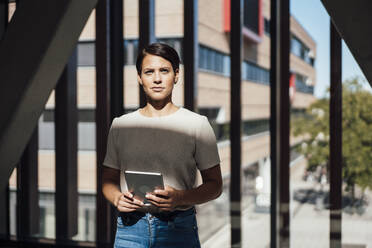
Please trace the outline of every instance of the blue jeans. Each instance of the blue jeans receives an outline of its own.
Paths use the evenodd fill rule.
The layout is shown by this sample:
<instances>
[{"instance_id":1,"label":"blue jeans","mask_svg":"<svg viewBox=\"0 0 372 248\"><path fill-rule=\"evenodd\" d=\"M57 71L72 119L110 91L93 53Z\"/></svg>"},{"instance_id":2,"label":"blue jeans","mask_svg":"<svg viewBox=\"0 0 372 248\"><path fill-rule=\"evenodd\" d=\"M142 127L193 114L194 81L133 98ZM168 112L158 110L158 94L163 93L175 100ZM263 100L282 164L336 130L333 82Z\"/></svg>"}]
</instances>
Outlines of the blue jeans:
<instances>
[{"instance_id":1,"label":"blue jeans","mask_svg":"<svg viewBox=\"0 0 372 248\"><path fill-rule=\"evenodd\" d=\"M198 231L195 213L195 209L193 208L187 211L183 211L170 220L167 221L160 217L155 216L149 213L145 213L133 214L136 216L133 222L133 218L129 221L123 220L119 215L117 222L117 228L114 248L165 248L170 247L183 248L200 248L200 243L198 235Z\"/></svg>"}]
</instances>

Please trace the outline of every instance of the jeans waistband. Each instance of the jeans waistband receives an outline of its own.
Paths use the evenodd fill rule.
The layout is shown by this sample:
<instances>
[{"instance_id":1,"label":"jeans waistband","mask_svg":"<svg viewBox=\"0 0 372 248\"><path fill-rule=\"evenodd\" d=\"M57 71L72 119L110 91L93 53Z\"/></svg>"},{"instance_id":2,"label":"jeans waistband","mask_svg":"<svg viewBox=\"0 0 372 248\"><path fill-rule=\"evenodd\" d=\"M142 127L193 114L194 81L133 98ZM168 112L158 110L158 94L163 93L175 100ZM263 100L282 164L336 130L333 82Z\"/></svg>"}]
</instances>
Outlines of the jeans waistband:
<instances>
[{"instance_id":1,"label":"jeans waistband","mask_svg":"<svg viewBox=\"0 0 372 248\"><path fill-rule=\"evenodd\" d=\"M175 218L188 216L196 213L196 211L195 207L191 207L190 209L184 210L177 210L169 212L169 211L160 212L154 213L148 213L151 215L163 221L173 221ZM121 218L124 225L132 225L136 223L140 219L146 215L146 212L135 211L133 212L124 213L126 212L120 212L119 215Z\"/></svg>"},{"instance_id":2,"label":"jeans waistband","mask_svg":"<svg viewBox=\"0 0 372 248\"><path fill-rule=\"evenodd\" d=\"M177 210L169 212L167 211L155 213L151 213L151 215L156 217L162 220L174 220L174 218L179 217L183 217L191 215L196 213L196 211L195 207L191 207L190 209L184 210Z\"/></svg>"}]
</instances>

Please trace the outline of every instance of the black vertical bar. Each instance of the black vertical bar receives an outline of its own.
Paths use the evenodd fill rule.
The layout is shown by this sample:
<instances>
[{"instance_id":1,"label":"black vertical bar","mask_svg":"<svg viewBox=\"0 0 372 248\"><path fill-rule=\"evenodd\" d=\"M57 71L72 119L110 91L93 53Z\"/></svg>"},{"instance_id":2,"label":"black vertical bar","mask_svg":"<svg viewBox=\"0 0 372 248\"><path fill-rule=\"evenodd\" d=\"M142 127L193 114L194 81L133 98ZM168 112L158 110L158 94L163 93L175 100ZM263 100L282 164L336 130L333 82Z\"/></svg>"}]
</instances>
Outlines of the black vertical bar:
<instances>
[{"instance_id":1,"label":"black vertical bar","mask_svg":"<svg viewBox=\"0 0 372 248\"><path fill-rule=\"evenodd\" d=\"M5 221L0 221L0 235L3 235L8 238L10 232L9 227L10 223L9 214L10 216L9 209L9 185L8 185L4 188L0 188L0 219ZM6 0L0 0L0 43L2 39L8 24L8 1Z\"/></svg>"},{"instance_id":2,"label":"black vertical bar","mask_svg":"<svg viewBox=\"0 0 372 248\"><path fill-rule=\"evenodd\" d=\"M271 125L271 148L272 178L271 221L271 247L290 247L290 197L289 184L290 180L289 169L289 157L290 153L289 134L290 103L289 100L289 27L289 0L272 0L271 3L271 61Z\"/></svg>"},{"instance_id":3,"label":"black vertical bar","mask_svg":"<svg viewBox=\"0 0 372 248\"><path fill-rule=\"evenodd\" d=\"M17 238L21 240L31 236L32 235L38 233L39 229L39 213L38 176L38 127L36 127L30 139L30 140L23 153L17 168Z\"/></svg>"},{"instance_id":4,"label":"black vertical bar","mask_svg":"<svg viewBox=\"0 0 372 248\"><path fill-rule=\"evenodd\" d=\"M10 205L9 198L10 194L9 193L9 184L4 188L0 189L0 219L2 220L0 224L0 236L6 238L4 239L9 239L10 231L10 214L9 203Z\"/></svg>"},{"instance_id":5,"label":"black vertical bar","mask_svg":"<svg viewBox=\"0 0 372 248\"><path fill-rule=\"evenodd\" d=\"M0 0L0 41L2 40L2 36L4 35L6 28L8 24L8 0Z\"/></svg>"},{"instance_id":6,"label":"black vertical bar","mask_svg":"<svg viewBox=\"0 0 372 248\"><path fill-rule=\"evenodd\" d=\"M111 81L112 79L111 88L111 119L112 119L121 115L124 113L123 98L123 80L124 52L123 29L123 0L117 0L115 1L110 1L110 13L111 11L110 20L110 33L111 37L110 41L111 43L110 47L111 69Z\"/></svg>"},{"instance_id":7,"label":"black vertical bar","mask_svg":"<svg viewBox=\"0 0 372 248\"><path fill-rule=\"evenodd\" d=\"M198 88L197 84L198 80L197 76L198 74L198 65L199 61L198 56L199 52L198 51L199 46L198 45L198 0L184 0L184 33L183 44L184 84L184 107L192 111L195 111L197 106L197 92Z\"/></svg>"},{"instance_id":8,"label":"black vertical bar","mask_svg":"<svg viewBox=\"0 0 372 248\"><path fill-rule=\"evenodd\" d=\"M155 32L154 26L155 28L155 11L154 0L139 0L139 43L138 50L139 54L142 49L147 45L154 42L155 40L155 35L154 30ZM140 102L140 106L141 108L145 106L146 104L146 97L142 87L140 85L139 90Z\"/></svg>"},{"instance_id":9,"label":"black vertical bar","mask_svg":"<svg viewBox=\"0 0 372 248\"><path fill-rule=\"evenodd\" d=\"M271 194L270 217L270 248L277 248L277 240L278 234L277 227L278 211L277 213L278 206L277 202L278 198L277 185L277 165L276 161L277 125L277 120L276 103L277 99L276 94L277 87L276 83L277 73L277 44L276 46L277 38L277 0L271 0L270 37L271 37L270 44L270 111L270 149L271 171Z\"/></svg>"},{"instance_id":10,"label":"black vertical bar","mask_svg":"<svg viewBox=\"0 0 372 248\"><path fill-rule=\"evenodd\" d=\"M330 77L330 125L330 248L341 248L342 226L342 44L340 35L331 21L330 28L330 54L331 58L330 65L331 72Z\"/></svg>"},{"instance_id":11,"label":"black vertical bar","mask_svg":"<svg viewBox=\"0 0 372 248\"><path fill-rule=\"evenodd\" d=\"M230 202L231 230L231 247L242 247L241 238L241 183L241 106L241 81L242 49L242 32L243 10L243 0L238 0L236 1L231 1L231 28L230 41L231 63L231 93L230 100L231 122L230 135L231 147L230 151L231 157Z\"/></svg>"},{"instance_id":12,"label":"black vertical bar","mask_svg":"<svg viewBox=\"0 0 372 248\"><path fill-rule=\"evenodd\" d=\"M77 123L78 119L77 104L77 50L75 49L66 66L57 84L55 92L55 153L56 167L55 165L56 175L55 208L56 212L56 240L66 240L71 238L79 232L77 228L78 218L78 200L77 177Z\"/></svg>"},{"instance_id":13,"label":"black vertical bar","mask_svg":"<svg viewBox=\"0 0 372 248\"><path fill-rule=\"evenodd\" d=\"M96 60L96 142L97 164L97 175L96 222L96 237L97 247L113 244L114 235L115 231L113 223L114 223L114 214L112 208L109 203L104 197L102 191L102 165L106 151L107 141L107 137L111 122L111 99L110 101L111 93L111 56L110 47L111 43L110 28L110 0L100 0L97 5L96 10L96 44L95 48Z\"/></svg>"}]
</instances>

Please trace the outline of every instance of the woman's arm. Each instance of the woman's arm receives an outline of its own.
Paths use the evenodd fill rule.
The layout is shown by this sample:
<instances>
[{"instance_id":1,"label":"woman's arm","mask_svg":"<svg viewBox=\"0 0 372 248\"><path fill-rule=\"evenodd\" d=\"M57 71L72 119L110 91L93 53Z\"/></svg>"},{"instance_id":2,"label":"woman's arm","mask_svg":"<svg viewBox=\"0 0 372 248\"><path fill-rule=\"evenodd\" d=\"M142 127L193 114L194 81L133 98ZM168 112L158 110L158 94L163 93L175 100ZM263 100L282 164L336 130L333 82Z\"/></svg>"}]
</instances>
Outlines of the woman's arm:
<instances>
[{"instance_id":1,"label":"woman's arm","mask_svg":"<svg viewBox=\"0 0 372 248\"><path fill-rule=\"evenodd\" d=\"M122 193L120 190L120 170L115 169L103 166L102 185L102 190L103 194L107 200L115 206L119 211L124 212L129 212L134 211L143 206L142 202L138 200L133 198L133 196L130 192L126 192Z\"/></svg>"},{"instance_id":2,"label":"woman's arm","mask_svg":"<svg viewBox=\"0 0 372 248\"><path fill-rule=\"evenodd\" d=\"M201 171L202 180L202 184L196 188L188 190L178 190L173 188L167 185L164 190L155 190L153 194L149 194L145 197L162 210L169 211L173 210L179 206L185 206L200 204L214 199L218 197L222 192L222 179L220 165L217 165L212 168Z\"/></svg>"}]
</instances>

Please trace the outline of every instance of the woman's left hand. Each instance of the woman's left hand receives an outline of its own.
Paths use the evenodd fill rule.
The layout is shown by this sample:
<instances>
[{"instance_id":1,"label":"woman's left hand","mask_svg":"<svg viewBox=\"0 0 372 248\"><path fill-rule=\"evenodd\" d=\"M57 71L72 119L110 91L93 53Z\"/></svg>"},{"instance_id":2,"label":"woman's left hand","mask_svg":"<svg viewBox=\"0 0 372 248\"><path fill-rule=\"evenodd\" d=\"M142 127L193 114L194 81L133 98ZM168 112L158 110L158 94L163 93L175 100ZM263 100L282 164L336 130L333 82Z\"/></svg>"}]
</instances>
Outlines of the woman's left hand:
<instances>
[{"instance_id":1,"label":"woman's left hand","mask_svg":"<svg viewBox=\"0 0 372 248\"><path fill-rule=\"evenodd\" d=\"M159 208L164 211L174 211L177 206L181 205L182 194L182 190L177 190L170 186L166 185L164 190L157 189L152 193L147 193L146 197L151 203Z\"/></svg>"}]
</instances>

